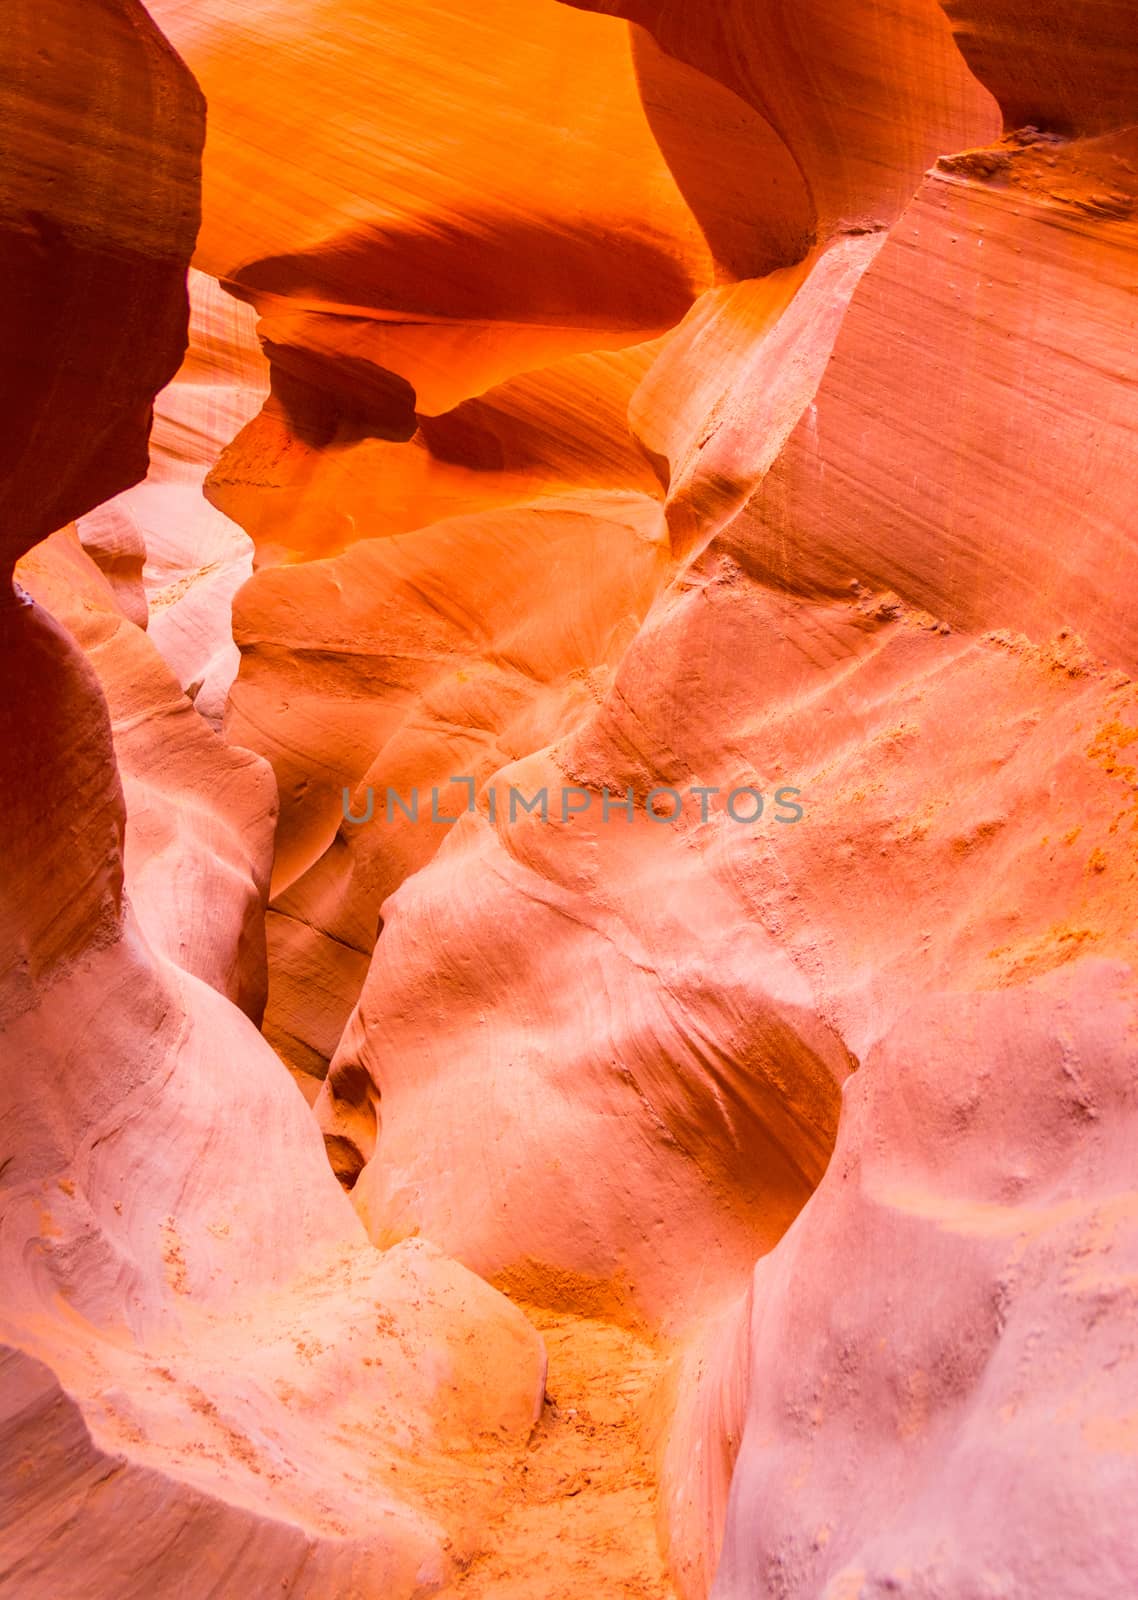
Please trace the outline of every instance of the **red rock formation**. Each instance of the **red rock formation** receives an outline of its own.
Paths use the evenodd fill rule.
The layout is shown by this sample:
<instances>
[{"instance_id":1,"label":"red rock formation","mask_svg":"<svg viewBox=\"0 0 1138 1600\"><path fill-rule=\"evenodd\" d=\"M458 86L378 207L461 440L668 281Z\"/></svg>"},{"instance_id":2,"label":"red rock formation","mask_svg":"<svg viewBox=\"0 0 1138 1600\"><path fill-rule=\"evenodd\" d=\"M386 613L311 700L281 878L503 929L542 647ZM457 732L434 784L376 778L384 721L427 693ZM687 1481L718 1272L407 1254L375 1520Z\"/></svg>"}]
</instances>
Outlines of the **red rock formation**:
<instances>
[{"instance_id":1,"label":"red rock formation","mask_svg":"<svg viewBox=\"0 0 1138 1600\"><path fill-rule=\"evenodd\" d=\"M152 948L226 995L259 1023L264 1007L267 979L264 938L264 899L271 867L277 807L275 785L265 763L247 751L226 745L205 725L166 667L153 642L119 611L111 588L68 532L60 532L36 548L16 566L20 586L65 625L94 668L110 716L114 753L127 809L122 859L140 924Z\"/></svg>"},{"instance_id":2,"label":"red rock formation","mask_svg":"<svg viewBox=\"0 0 1138 1600\"><path fill-rule=\"evenodd\" d=\"M252 549L246 534L202 497L202 481L224 446L261 406L268 391L267 366L253 332L254 314L223 292L213 279L191 269L189 349L177 376L156 399L150 469L145 480L79 520L81 542L115 584L123 551L133 554L134 568L144 590L139 608L127 613L148 628L157 646L198 711L218 730L238 661L230 615L233 595L251 573Z\"/></svg>"},{"instance_id":3,"label":"red rock formation","mask_svg":"<svg viewBox=\"0 0 1138 1600\"><path fill-rule=\"evenodd\" d=\"M715 1595L766 1596L770 1572L788 1595L1125 1594L1134 1584L1132 1348L1126 1304L1138 1249L1132 1174L1134 1037L1134 974L1126 963L1088 957L1011 987L937 995L905 1014L869 1056L844 1107L844 1125L830 1173L800 1225L757 1269L749 1323L752 1384Z\"/></svg>"},{"instance_id":4,"label":"red rock formation","mask_svg":"<svg viewBox=\"0 0 1138 1600\"><path fill-rule=\"evenodd\" d=\"M500 1296L424 1242L378 1256L328 1170L318 1134L276 1057L222 989L249 1005L246 953L271 810L267 768L211 734L72 536L63 533L29 557L20 574L73 626L84 650L35 599L11 586L0 613L0 797L11 861L0 898L0 1030L6 1071L0 1101L1 1436L5 1467L0 1509L0 1588L26 1596L105 1596L289 1589L332 1597L356 1588L406 1597L440 1587L475 1542L488 1503L541 1410L545 1361L538 1334ZM100 7L80 33L61 5L59 34L38 34L20 13L3 36L13 107L39 113L7 193L39 203L37 236L60 246L58 288L72 267L94 273L103 301L87 302L90 280L63 296L64 327L101 353L111 380L125 371L149 256L114 278L120 216L158 218L146 308L153 340L117 393L79 358L71 372L37 377L28 398L32 423L11 465L8 549L18 555L62 508L82 513L144 461L148 407L122 404L176 367L184 331L184 271L194 227L194 166L161 157L196 148L201 106L188 74L131 0ZM3 327L7 343L59 335L40 304L22 216L5 211L0 236L15 277ZM71 148L87 138L107 157L70 171ZM30 97L46 61L56 68L51 98ZM81 255L66 242L74 218L83 218ZM480 1489L458 1469L477 1456ZM34 324L14 328L12 304Z\"/></svg>"},{"instance_id":5,"label":"red rock formation","mask_svg":"<svg viewBox=\"0 0 1138 1600\"><path fill-rule=\"evenodd\" d=\"M769 167L769 188L748 197L759 215L795 215L800 232L796 253L761 265L782 265L804 254L807 242L824 242L836 232L887 227L905 206L920 175L936 157L995 127L991 103L966 69L943 17L929 0L897 0L885 6L872 0L772 0L761 6L692 7L679 0L569 0L591 10L624 17L647 30L661 49L738 97L766 124L766 143L780 147ZM647 104L659 58L650 48L643 56ZM708 187L722 186L722 172L713 172Z\"/></svg>"},{"instance_id":6,"label":"red rock formation","mask_svg":"<svg viewBox=\"0 0 1138 1600\"><path fill-rule=\"evenodd\" d=\"M467 787L450 779L465 774L476 785L586 716L611 683L613 669L646 612L667 568L667 548L658 504L645 496L591 494L538 501L486 521L472 516L440 522L413 535L359 543L334 561L264 571L241 593L235 613L236 634L246 653L234 695L228 735L272 756L285 812L279 828L270 929L275 987L266 1032L293 1064L322 1074L361 987L385 898L435 852L467 798ZM357 817L372 809L378 822L358 826L345 819L345 791L357 793L347 809ZM447 797L432 804L431 787Z\"/></svg>"},{"instance_id":7,"label":"red rock formation","mask_svg":"<svg viewBox=\"0 0 1138 1600\"><path fill-rule=\"evenodd\" d=\"M1138 44L1131 7L1112 0L940 0L968 64L999 101L1009 129L1032 126L1066 136L1092 136L1133 125L1138 109L1135 69L1138 64Z\"/></svg>"},{"instance_id":8,"label":"red rock formation","mask_svg":"<svg viewBox=\"0 0 1138 1600\"><path fill-rule=\"evenodd\" d=\"M2 1579L33 1596L123 1592L116 1532L142 1506L138 1593L209 1594L216 1559L235 1592L708 1600L1106 1596L1138 1592L1132 1405L1135 813L1134 465L1135 21L1113 0L764 0L763 5L359 3L155 3L210 97L195 342L163 401L151 478L88 518L25 555L19 576L39 601L4 608L6 803L19 849L1 919L8 1100L0 1107L5 1445L24 1465L5 1490ZM63 188L88 260L112 255L156 172L170 189L135 243L175 299L192 229L193 91L132 6L107 0L108 52L146 48L178 90L151 96L140 156ZM139 427L106 457L104 416L51 382L51 345L17 489L16 555L141 472ZM108 297L88 400L148 400L175 365L182 332L158 304L127 373L143 280L124 277L122 315ZM0 210L0 238L25 239L22 207L54 215L31 166ZM58 106L29 63L27 21L18 105ZM116 152L130 95L88 108ZM30 284L8 341L32 351ZM510 808L511 786L549 811Z\"/></svg>"},{"instance_id":9,"label":"red rock formation","mask_svg":"<svg viewBox=\"0 0 1138 1600\"><path fill-rule=\"evenodd\" d=\"M644 113L628 36L563 7L496 0L474 12L449 0L398 9L370 3L353 12L350 45L335 9L311 0L276 0L251 19L246 7L222 0L191 7L160 0L154 13L194 66L211 104L210 151L204 178L205 217L197 264L233 284L258 306L282 385L280 398L304 435L327 427L329 408L378 437L405 438L414 430L413 407L431 416L513 375L575 351L633 343L670 326L715 272L707 245L680 195ZM276 155L283 148L293 153L283 174Z\"/></svg>"},{"instance_id":10,"label":"red rock formation","mask_svg":"<svg viewBox=\"0 0 1138 1600\"><path fill-rule=\"evenodd\" d=\"M0 434L0 520L7 568L30 545L143 475L146 467L146 426L153 395L176 370L186 328L185 253L192 243L199 219L197 175L205 115L200 92L136 0L96 6L89 27L76 27L74 0L11 0L4 19L3 158L0 165L0 268L7 288L0 317L0 344L6 375Z\"/></svg>"}]
</instances>

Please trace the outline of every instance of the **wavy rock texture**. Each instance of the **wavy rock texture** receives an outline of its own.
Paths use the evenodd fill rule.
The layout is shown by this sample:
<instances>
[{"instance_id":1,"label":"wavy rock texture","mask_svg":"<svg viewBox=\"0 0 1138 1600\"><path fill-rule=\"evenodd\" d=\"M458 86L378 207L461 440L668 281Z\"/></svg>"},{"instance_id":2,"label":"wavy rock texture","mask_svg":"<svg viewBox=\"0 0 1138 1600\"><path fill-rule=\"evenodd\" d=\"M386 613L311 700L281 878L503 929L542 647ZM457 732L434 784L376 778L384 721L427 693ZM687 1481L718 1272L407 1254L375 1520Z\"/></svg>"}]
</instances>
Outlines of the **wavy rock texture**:
<instances>
[{"instance_id":1,"label":"wavy rock texture","mask_svg":"<svg viewBox=\"0 0 1138 1600\"><path fill-rule=\"evenodd\" d=\"M231 611L233 597L252 571L252 545L240 528L203 499L202 482L221 450L261 407L268 394L268 368L254 334L253 312L224 293L213 278L191 269L189 347L178 374L156 400L147 479L78 520L79 539L118 591L126 614L146 628L200 714L219 731L239 657L233 638Z\"/></svg>"},{"instance_id":2,"label":"wavy rock texture","mask_svg":"<svg viewBox=\"0 0 1138 1600\"><path fill-rule=\"evenodd\" d=\"M361 540L429 528L437 519L592 486L659 496L668 484L671 544L681 554L707 532L707 506L686 517L681 497L736 502L755 474L731 484L718 459L701 474L702 451L737 395L733 431L760 434L769 460L815 387L856 275L930 159L996 127L995 108L961 61L944 18L931 5L908 5L861 42L833 22L811 36L810 87L779 120L754 83L773 30L730 19L712 57L688 61L660 18L654 36L554 7L499 6L476 24L492 83L455 155L435 107L469 103L470 85L457 79L469 17L431 5L395 16L377 5L355 16L363 64L346 105L334 11L291 2L271 12L272 54L253 48L249 23L229 5L156 9L210 93L212 114L200 259L256 304L273 370L274 398L220 459L207 481L212 501L248 529L264 563L336 556ZM236 631L255 661L236 691L231 735L272 759L283 801L270 933L273 956L267 1034L295 1068L321 1077L362 983L384 895L431 852L441 829L416 829L408 849L337 836L341 790L394 764L397 777L450 775L388 743L392 698L456 773L466 772L461 745L439 744L438 722L469 726L469 711L407 701L407 684L380 685L364 658L333 687L322 667L299 693L289 662L329 648L299 573L278 579L300 633L277 606L261 628L258 584L242 599ZM249 72L262 83L262 116L303 152L284 178L270 177L263 123L249 127ZM842 160L843 195L822 196L817 99L842 123L825 136L862 153ZM372 73L395 57L406 71L407 101L377 118ZM545 719L510 754L540 750L570 725L545 694ZM458 599L467 581L433 534L422 551ZM700 289L708 290L655 366L656 344L628 344L677 321ZM502 713L487 706L473 721L477 744L501 725ZM563 664L572 672L612 667L613 649ZM234 189L255 184L273 200L237 206ZM548 607L548 591L509 601L535 616ZM806 275L810 280L787 325L779 317ZM562 349L592 347L605 352L547 362ZM707 387L687 398L688 374L698 368ZM516 130L529 127L525 159L518 159ZM494 539L526 527L495 520ZM627 640L644 611L619 619ZM743 276L740 291L708 286ZM688 462L672 460L686 431ZM788 64L803 44L783 42Z\"/></svg>"},{"instance_id":3,"label":"wavy rock texture","mask_svg":"<svg viewBox=\"0 0 1138 1600\"><path fill-rule=\"evenodd\" d=\"M146 468L146 428L154 393L175 373L186 330L185 257L199 223L198 170L205 114L200 92L137 2L90 6L91 26L77 28L74 0L13 0L4 18L3 128L0 137L0 257L5 285L0 341L7 378L0 436L2 551L7 571L24 549L143 475Z\"/></svg>"},{"instance_id":4,"label":"wavy rock texture","mask_svg":"<svg viewBox=\"0 0 1138 1600\"><path fill-rule=\"evenodd\" d=\"M25 1597L264 1593L420 1595L437 1590L478 1547L478 1528L541 1411L546 1360L539 1335L500 1295L424 1241L381 1256L370 1246L328 1167L317 1131L279 1062L234 1001L258 1011L260 912L275 808L271 775L258 756L226 747L198 716L144 633L121 611L115 591L69 530L27 555L20 579L0 606L0 795L11 862L0 897L0 1028L6 1075L0 1099L0 1425L5 1467L0 1510L0 1591ZM62 240L74 214L82 217L84 274L120 259L119 215L166 219L154 268L142 254L94 314L84 277L56 308L116 372L124 365L145 281L152 341L130 378L153 389L178 363L185 330L184 266L192 243L201 105L189 75L139 8L124 0L65 22L46 47L19 8L2 36L15 110L46 111L35 171L16 166L12 189L40 203L38 237ZM147 406L131 417L81 361L53 385L50 368L32 387L33 439L12 464L10 541L19 554L63 506L82 514L145 459ZM57 335L40 308L21 223L0 231L14 269L14 308ZM64 76L50 99L36 100L44 62ZM66 165L87 140L107 164ZM167 202L158 180L183 185Z\"/></svg>"},{"instance_id":5,"label":"wavy rock texture","mask_svg":"<svg viewBox=\"0 0 1138 1600\"><path fill-rule=\"evenodd\" d=\"M757 1269L749 1323L752 1388L714 1595L845 1595L1125 1594L1134 1581L1130 1306L1138 1237L1130 1151L1135 1133L1133 969L1119 961L1084 959L1010 988L940 994L921 1001L872 1051L845 1106L845 1123L830 1173L800 1225ZM784 1359L788 1346L811 1352L796 1368Z\"/></svg>"},{"instance_id":6,"label":"wavy rock texture","mask_svg":"<svg viewBox=\"0 0 1138 1600\"><path fill-rule=\"evenodd\" d=\"M1131 9L1115 0L1046 0L1039 5L1022 0L940 0L967 61L978 77L998 98L1009 128L1031 125L1066 136L1092 136L1133 125L1138 104L1135 77L1137 43Z\"/></svg>"},{"instance_id":7,"label":"wavy rock texture","mask_svg":"<svg viewBox=\"0 0 1138 1600\"><path fill-rule=\"evenodd\" d=\"M194 66L212 106L199 266L231 283L259 309L285 403L301 431L323 435L329 409L379 438L405 438L415 431L414 408L434 415L510 376L574 351L633 343L670 326L714 275L712 254L679 192L645 117L628 37L561 7L497 0L475 12L452 1L400 9L368 4L353 10L349 35L335 6L316 0L278 0L252 18L245 7L223 0L194 6L163 0L154 13ZM282 174L276 153L286 147L297 154Z\"/></svg>"},{"instance_id":8,"label":"wavy rock texture","mask_svg":"<svg viewBox=\"0 0 1138 1600\"><path fill-rule=\"evenodd\" d=\"M329 1077L316 1107L335 1164L377 1240L423 1232L521 1296L643 1319L676 1340L660 1511L675 1578L685 1594L707 1594L726 1524L719 1594L909 1593L1032 1592L1043 1564L1000 1539L978 1545L966 1520L942 1522L961 1552L943 1572L920 1543L920 1506L883 1489L898 1556L858 1553L887 1531L847 1470L773 1503L764 1472L785 1479L795 1440L756 1409L805 1328L764 1287L804 1249L819 1297L840 1281L859 1350L895 1301L857 1248L867 1224L840 1211L830 1156L845 1084L876 1084L884 1039L896 1039L887 1083L921 1121L925 1079L903 1086L944 995L1011 996L1045 1016L1058 971L1092 1015L1129 951L1134 875L1121 755L1134 733L1129 622L1114 598L1133 578L1124 484L1134 453L1128 303L1133 173L1124 122L1089 86L1125 82L1126 28L1113 8L1043 20L992 7L816 3L808 7L622 7L644 119L715 265L672 332L603 357L525 349L531 372L459 363L444 391L423 356L441 310L468 330L500 319L504 278L487 275L485 242L462 239L447 169L421 174L415 199L449 249L430 304L395 264L401 217L370 239L323 209L330 169L314 152L303 181L322 194L283 253L279 209L251 216L213 266L257 303L274 368L274 402L223 456L208 489L277 565L241 595L236 626L244 654L229 731L273 760L281 791L268 1032L295 1069ZM864 1408L876 1420L859 1471L914 1476L931 1428L988 1430L997 1412L959 1353L951 1376L902 1424L851 1379L821 1462L846 1460ZM644 798L655 786L800 787L804 824L738 827L721 810L671 826L596 817L602 790ZM233 221L221 188L260 159L226 74L242 47L241 27L217 11L186 44L215 95L218 187L207 251ZM342 821L336 793L424 786L469 772L479 800L456 825ZM639 594L613 587L612 496L634 492L667 541ZM590 793L591 814L548 824L489 809L508 783ZM527 577L537 529L562 515L567 488L578 491L580 565ZM658 332L654 282L621 320L598 270L587 301L618 332ZM608 649L565 654L583 597L612 596ZM933 1384L912 1352L928 1334L916 1323L881 1357L880 1384ZM1045 1506L1111 1466L1089 1446L1051 1474ZM475 194L500 124L483 108L462 155ZM795 1374L824 1396L835 1357L825 1343ZM890 1239L907 1281L926 1271L919 1234ZM520 251L517 308L529 317L544 280ZM354 139L354 161L406 127L404 111ZM1089 47L1074 73L1049 72L1064 31ZM986 1034L973 1028L957 1072L984 1080ZM456 90L429 50L415 59L441 101ZM318 318L362 309L365 261L372 319L330 329ZM624 46L619 23L595 20L593 51ZM1112 1546L1098 1571L1124 1583L1126 1553ZM497 359L522 359L513 329L499 329ZM1078 1137L1061 1100L1055 1149ZM540 664L517 647L535 631L547 644ZM525 23L564 38L549 7ZM1026 1044L1011 1073L1032 1075L1038 1053ZM591 692L565 700L567 667ZM972 1348L963 1318L944 1348ZM752 1290L743 1263L768 1250ZM524 662L529 688L501 681ZM986 1492L1001 1495L995 1451Z\"/></svg>"},{"instance_id":9,"label":"wavy rock texture","mask_svg":"<svg viewBox=\"0 0 1138 1600\"><path fill-rule=\"evenodd\" d=\"M16 565L19 586L64 624L93 667L110 716L115 759L127 810L122 860L141 927L152 947L235 1002L258 1023L264 1010L267 976L264 940L264 899L271 867L277 806L275 787L264 762L247 751L224 744L196 714L149 637L121 613L110 585L68 530L52 536Z\"/></svg>"},{"instance_id":10,"label":"wavy rock texture","mask_svg":"<svg viewBox=\"0 0 1138 1600\"><path fill-rule=\"evenodd\" d=\"M333 1049L359 990L378 927L378 908L401 880L431 857L450 825L468 790L450 781L457 771L476 784L584 715L603 696L620 655L646 612L667 565L660 507L645 495L592 495L539 501L486 522L476 517L449 519L413 535L361 543L333 561L264 571L240 596L234 621L246 660L229 724L229 736L270 753L290 813L279 830L270 930L275 988L267 1035L300 1067L307 1063L302 1051L317 1022ZM358 784L364 792L351 809L364 816L369 788L381 826L350 824L344 817L344 788ZM413 820L388 796L392 785L415 815ZM297 617L305 618L303 644L296 637ZM430 786L448 797L432 807ZM414 798L422 787L422 817Z\"/></svg>"},{"instance_id":11,"label":"wavy rock texture","mask_svg":"<svg viewBox=\"0 0 1138 1600\"><path fill-rule=\"evenodd\" d=\"M29 373L35 422L16 477L16 555L86 511L24 558L19 575L38 602L4 607L7 809L19 847L3 913L5 1050L2 1377L6 1478L0 1585L20 1595L230 1592L642 1600L1128 1600L1138 1589L1133 1403L1136 805L1135 548L1128 490L1137 464L1135 15L1114 0L788 0L433 3L156 0L152 8L210 99L189 359L161 400L151 478L94 510L141 471L142 418L113 437L94 405L151 396L178 363L180 274L190 247L197 99L132 5L98 7L120 86L141 38L172 88L75 97L111 154L60 190L62 238L120 210L169 295L138 333L140 278L124 277L83 389ZM66 143L24 8L14 100ZM0 239L28 255L26 209L53 216L33 167L0 206ZM34 271L3 337L27 364L45 315ZM116 1542L128 1517L141 1528L126 1590ZM549 795L549 814L510 811L509 788ZM59 23L80 82L105 37L76 46ZM761 791L762 815L742 823L727 797Z\"/></svg>"}]
</instances>

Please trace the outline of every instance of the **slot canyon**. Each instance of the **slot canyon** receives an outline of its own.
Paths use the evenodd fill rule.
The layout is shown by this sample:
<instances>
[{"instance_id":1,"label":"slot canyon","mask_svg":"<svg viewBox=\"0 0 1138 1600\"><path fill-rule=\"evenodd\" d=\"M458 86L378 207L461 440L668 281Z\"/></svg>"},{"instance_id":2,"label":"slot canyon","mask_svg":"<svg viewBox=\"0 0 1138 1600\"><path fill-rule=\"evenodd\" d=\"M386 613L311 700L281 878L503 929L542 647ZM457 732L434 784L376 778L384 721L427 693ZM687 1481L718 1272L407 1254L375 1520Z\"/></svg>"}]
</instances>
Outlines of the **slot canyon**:
<instances>
[{"instance_id":1,"label":"slot canyon","mask_svg":"<svg viewBox=\"0 0 1138 1600\"><path fill-rule=\"evenodd\" d=\"M0 26L0 1598L36 1600L1136 1600L1138 1580L1138 9L1134 0L142 0L2 0Z\"/></svg>"}]
</instances>

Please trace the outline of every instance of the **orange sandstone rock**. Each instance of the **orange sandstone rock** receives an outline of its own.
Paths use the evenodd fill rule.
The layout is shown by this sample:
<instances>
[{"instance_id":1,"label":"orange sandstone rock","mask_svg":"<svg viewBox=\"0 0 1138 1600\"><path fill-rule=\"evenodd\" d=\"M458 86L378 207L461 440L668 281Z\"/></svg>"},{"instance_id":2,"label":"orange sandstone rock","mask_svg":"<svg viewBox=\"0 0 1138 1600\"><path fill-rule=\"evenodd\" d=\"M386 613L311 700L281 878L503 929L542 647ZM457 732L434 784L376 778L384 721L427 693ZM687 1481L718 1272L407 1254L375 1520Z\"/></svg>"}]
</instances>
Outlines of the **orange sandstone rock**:
<instances>
[{"instance_id":1,"label":"orange sandstone rock","mask_svg":"<svg viewBox=\"0 0 1138 1600\"><path fill-rule=\"evenodd\" d=\"M0 1500L0 1587L29 1597L149 1595L230 1585L257 1594L301 1584L314 1597L362 1588L408 1598L438 1589L477 1546L486 1507L541 1410L545 1363L539 1335L502 1297L424 1242L380 1257L366 1241L325 1160L319 1135L279 1062L243 1012L198 973L225 989L234 943L224 878L253 871L271 817L265 768L255 756L225 749L198 716L71 533L30 554L20 574L73 624L85 650L21 587L0 598L0 799L12 867L0 884L0 1032L6 1071L0 1097L0 1434L7 1468ZM33 426L17 444L7 509L10 561L65 512L81 513L143 466L150 397L179 360L194 173L189 156L201 125L197 90L138 6L123 0L82 19L53 7L61 28L32 56L31 20L18 12L1 36L17 89L39 86L54 63L80 112L75 124L28 146L40 165L15 173L42 211L34 232L59 244L57 290L77 263L66 229L82 220L84 278L57 302L106 363L106 371L46 367L26 397ZM116 206L145 245L115 288L148 314L154 342L124 375L132 333L108 272L120 240L96 226ZM56 338L18 227L0 230L15 275L13 302L31 321L18 335ZM91 134L92 159L64 172L60 158ZM45 109L68 105L57 78ZM196 904L195 890L212 877L215 894ZM481 1478L460 1472L476 1456Z\"/></svg>"},{"instance_id":2,"label":"orange sandstone rock","mask_svg":"<svg viewBox=\"0 0 1138 1600\"><path fill-rule=\"evenodd\" d=\"M83 552L74 536L65 531L40 544L17 565L18 582L69 629L93 666L110 715L114 750L126 808L124 863L140 925L152 947L226 995L259 1023L264 1007L267 979L264 940L264 905L272 859L277 799L271 772L260 758L224 743L203 723L163 662L152 640L119 611L112 589ZM54 816L65 802L66 787L49 808Z\"/></svg>"},{"instance_id":3,"label":"orange sandstone rock","mask_svg":"<svg viewBox=\"0 0 1138 1600\"><path fill-rule=\"evenodd\" d=\"M672 176L645 114L627 32L553 4L495 0L475 15L451 0L396 10L373 0L353 12L350 45L334 9L310 0L277 0L251 20L246 9L224 0L193 6L159 0L154 13L195 69L212 104L198 264L256 304L293 431L320 436L337 415L374 438L409 438L415 411L436 415L510 377L576 351L635 344L673 324L716 271L707 245Z\"/></svg>"},{"instance_id":4,"label":"orange sandstone rock","mask_svg":"<svg viewBox=\"0 0 1138 1600\"><path fill-rule=\"evenodd\" d=\"M0 111L0 268L6 287L0 314L0 345L6 376L0 432L0 517L7 570L24 549L145 474L147 425L153 395L176 370L186 330L185 265L199 222L198 165L204 128L202 94L136 0L117 0L95 8L88 26L76 29L74 0L14 0L6 9L2 41L5 70Z\"/></svg>"},{"instance_id":5,"label":"orange sandstone rock","mask_svg":"<svg viewBox=\"0 0 1138 1600\"><path fill-rule=\"evenodd\" d=\"M1138 25L1131 8L1114 0L982 0L940 0L968 64L999 101L1009 129L1031 125L1063 135L1095 135L1133 125L1138 109L1135 70L1138 65Z\"/></svg>"},{"instance_id":6,"label":"orange sandstone rock","mask_svg":"<svg viewBox=\"0 0 1138 1600\"><path fill-rule=\"evenodd\" d=\"M156 646L197 709L215 729L220 729L228 690L237 669L238 656L232 637L232 597L251 572L252 552L248 536L202 497L202 480L224 446L260 408L268 392L267 366L254 334L255 316L204 274L191 270L189 348L178 374L156 399L150 468L146 479L82 518L77 525L81 541L115 585L120 551L134 553L135 569L144 589L141 611L129 609L130 618L148 627Z\"/></svg>"}]
</instances>

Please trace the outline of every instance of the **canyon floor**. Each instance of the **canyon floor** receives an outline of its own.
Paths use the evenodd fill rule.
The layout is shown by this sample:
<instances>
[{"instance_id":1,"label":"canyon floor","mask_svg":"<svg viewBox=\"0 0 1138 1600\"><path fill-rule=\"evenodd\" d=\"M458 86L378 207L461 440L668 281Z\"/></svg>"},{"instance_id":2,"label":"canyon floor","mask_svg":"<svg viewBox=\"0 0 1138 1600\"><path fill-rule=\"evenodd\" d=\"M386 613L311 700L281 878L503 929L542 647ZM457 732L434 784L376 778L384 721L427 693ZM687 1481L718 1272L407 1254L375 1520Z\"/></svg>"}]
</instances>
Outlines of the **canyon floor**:
<instances>
[{"instance_id":1,"label":"canyon floor","mask_svg":"<svg viewBox=\"0 0 1138 1600\"><path fill-rule=\"evenodd\" d=\"M675 1592L666 1573L657 1535L657 1462L649 1434L652 1405L666 1376L667 1361L653 1345L629 1330L586 1316L523 1305L522 1309L544 1338L549 1363L542 1417L503 1496L501 1509L485 1526L486 1547L448 1592L468 1600L486 1600L507 1591L523 1600L574 1600L584 1593L612 1595L620 1600L674 1600Z\"/></svg>"}]
</instances>

